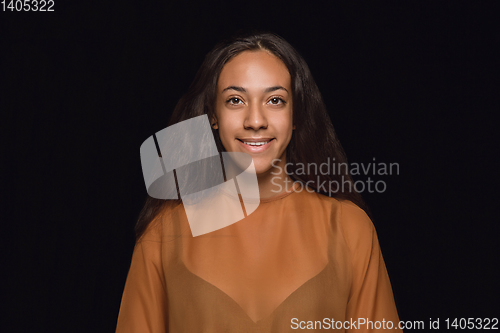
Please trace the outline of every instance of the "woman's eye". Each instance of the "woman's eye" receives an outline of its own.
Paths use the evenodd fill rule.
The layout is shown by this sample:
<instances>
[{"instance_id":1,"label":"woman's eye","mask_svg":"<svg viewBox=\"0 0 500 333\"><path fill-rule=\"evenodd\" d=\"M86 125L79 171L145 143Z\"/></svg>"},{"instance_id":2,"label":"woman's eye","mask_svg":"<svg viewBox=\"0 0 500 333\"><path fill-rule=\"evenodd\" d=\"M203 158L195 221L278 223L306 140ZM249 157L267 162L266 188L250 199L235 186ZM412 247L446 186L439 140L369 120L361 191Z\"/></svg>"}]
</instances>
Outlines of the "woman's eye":
<instances>
[{"instance_id":1,"label":"woman's eye","mask_svg":"<svg viewBox=\"0 0 500 333\"><path fill-rule=\"evenodd\" d=\"M234 97L229 99L228 98L227 103L229 103L235 105L243 103L242 102L242 100L238 98Z\"/></svg>"},{"instance_id":2,"label":"woman's eye","mask_svg":"<svg viewBox=\"0 0 500 333\"><path fill-rule=\"evenodd\" d=\"M274 97L270 99L269 102L274 105L285 104L287 103L282 99L278 97Z\"/></svg>"}]
</instances>

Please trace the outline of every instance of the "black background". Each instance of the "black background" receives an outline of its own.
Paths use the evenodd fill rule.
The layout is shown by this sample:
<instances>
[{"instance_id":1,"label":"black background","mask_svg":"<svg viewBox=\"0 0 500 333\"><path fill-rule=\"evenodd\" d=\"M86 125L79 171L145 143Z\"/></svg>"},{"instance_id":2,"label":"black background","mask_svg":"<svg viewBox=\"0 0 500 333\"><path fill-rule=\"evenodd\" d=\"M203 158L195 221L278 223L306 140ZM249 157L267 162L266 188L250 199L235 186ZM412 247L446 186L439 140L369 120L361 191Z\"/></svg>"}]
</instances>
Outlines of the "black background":
<instances>
[{"instance_id":1,"label":"black background","mask_svg":"<svg viewBox=\"0 0 500 333\"><path fill-rule=\"evenodd\" d=\"M498 139L493 138L500 108L498 8L491 2L444 2L340 3L327 7L308 2L299 5L286 2L271 4L217 2L180 5L165 1L115 1L66 3L55 1L55 13L0 12L1 112L2 263L2 332L113 332L134 243L133 227L146 195L138 148L147 137L166 126L171 111L193 78L206 53L216 42L242 28L261 28L280 34L299 50L309 64L350 162L367 163L374 161L400 164L400 175L371 177L386 182L387 191L364 195L372 211L401 320L442 319L460 317L499 317L498 215L492 213L497 204Z\"/></svg>"}]
</instances>

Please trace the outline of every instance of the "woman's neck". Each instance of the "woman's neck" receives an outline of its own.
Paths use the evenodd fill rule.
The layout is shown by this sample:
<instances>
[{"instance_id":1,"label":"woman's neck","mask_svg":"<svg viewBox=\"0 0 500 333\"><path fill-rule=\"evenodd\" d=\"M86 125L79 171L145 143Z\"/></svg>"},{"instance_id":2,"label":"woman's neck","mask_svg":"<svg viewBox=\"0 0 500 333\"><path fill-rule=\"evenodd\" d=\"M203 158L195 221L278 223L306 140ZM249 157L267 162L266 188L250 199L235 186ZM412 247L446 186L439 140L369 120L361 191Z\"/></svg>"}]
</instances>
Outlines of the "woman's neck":
<instances>
[{"instance_id":1,"label":"woman's neck","mask_svg":"<svg viewBox=\"0 0 500 333\"><path fill-rule=\"evenodd\" d=\"M266 199L278 195L291 189L293 185L293 181L283 169L273 168L262 174L258 174L257 177L259 189L259 194L261 199Z\"/></svg>"}]
</instances>

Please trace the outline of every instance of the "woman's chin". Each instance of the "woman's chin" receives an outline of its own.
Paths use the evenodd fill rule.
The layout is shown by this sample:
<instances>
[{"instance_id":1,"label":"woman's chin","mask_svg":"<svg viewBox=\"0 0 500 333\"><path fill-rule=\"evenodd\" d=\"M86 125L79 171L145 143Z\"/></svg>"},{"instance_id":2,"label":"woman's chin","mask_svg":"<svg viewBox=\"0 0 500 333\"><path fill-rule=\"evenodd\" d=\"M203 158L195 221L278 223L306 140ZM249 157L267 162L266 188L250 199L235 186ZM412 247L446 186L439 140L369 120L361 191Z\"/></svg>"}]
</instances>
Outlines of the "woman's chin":
<instances>
[{"instance_id":1,"label":"woman's chin","mask_svg":"<svg viewBox=\"0 0 500 333\"><path fill-rule=\"evenodd\" d=\"M272 165L268 164L263 165L255 164L255 168L256 174L258 178L262 178L270 176L276 176L271 173L272 169Z\"/></svg>"},{"instance_id":2,"label":"woman's chin","mask_svg":"<svg viewBox=\"0 0 500 333\"><path fill-rule=\"evenodd\" d=\"M256 157L254 156L252 157L256 173L258 178L271 177L279 177L283 176L282 173L284 168L278 159L274 158L270 158Z\"/></svg>"}]
</instances>

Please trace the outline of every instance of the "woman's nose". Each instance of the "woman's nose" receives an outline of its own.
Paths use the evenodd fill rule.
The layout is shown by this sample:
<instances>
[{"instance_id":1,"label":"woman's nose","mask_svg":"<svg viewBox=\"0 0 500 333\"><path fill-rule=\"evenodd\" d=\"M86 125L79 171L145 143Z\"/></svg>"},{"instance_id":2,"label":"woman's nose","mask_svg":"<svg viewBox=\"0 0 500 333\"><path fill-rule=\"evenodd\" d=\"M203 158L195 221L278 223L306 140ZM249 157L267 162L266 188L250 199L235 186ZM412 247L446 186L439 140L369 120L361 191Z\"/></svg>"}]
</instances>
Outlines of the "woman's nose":
<instances>
[{"instance_id":1,"label":"woman's nose","mask_svg":"<svg viewBox=\"0 0 500 333\"><path fill-rule=\"evenodd\" d=\"M249 106L247 115L244 122L244 128L247 129L259 130L260 129L266 129L268 125L264 110L263 111L264 107L259 105L254 104L254 105Z\"/></svg>"}]
</instances>

